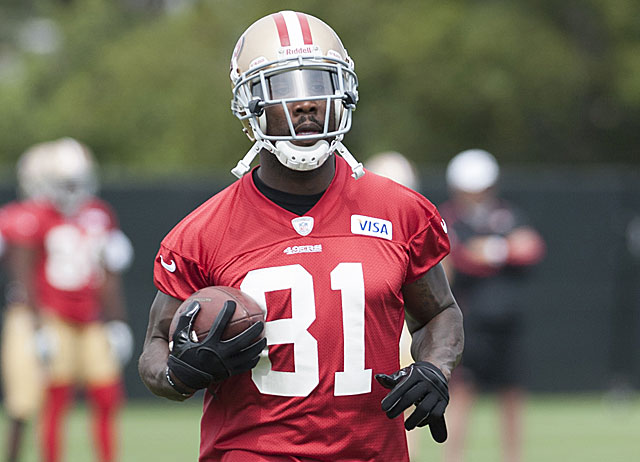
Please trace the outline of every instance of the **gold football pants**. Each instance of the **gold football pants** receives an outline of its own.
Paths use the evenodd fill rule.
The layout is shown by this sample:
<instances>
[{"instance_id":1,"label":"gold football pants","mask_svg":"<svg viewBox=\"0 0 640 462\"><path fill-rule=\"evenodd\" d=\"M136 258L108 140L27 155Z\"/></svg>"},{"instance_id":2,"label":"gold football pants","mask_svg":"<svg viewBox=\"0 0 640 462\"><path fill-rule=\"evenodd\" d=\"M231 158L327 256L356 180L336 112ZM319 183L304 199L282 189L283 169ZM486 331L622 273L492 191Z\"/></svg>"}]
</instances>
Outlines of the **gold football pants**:
<instances>
[{"instance_id":1,"label":"gold football pants","mask_svg":"<svg viewBox=\"0 0 640 462\"><path fill-rule=\"evenodd\" d=\"M63 319L50 312L44 312L43 317L43 324L52 334L52 353L46 367L48 383L55 386L75 384L82 386L96 386L109 385L121 379L121 368L109 344L107 334L103 324L99 322L84 324L73 323Z\"/></svg>"},{"instance_id":2,"label":"gold football pants","mask_svg":"<svg viewBox=\"0 0 640 462\"><path fill-rule=\"evenodd\" d=\"M1 335L1 353L2 383L4 395L4 403L7 414L12 418L26 420L33 416L38 410L41 403L44 379L42 368L37 356L35 338L35 317L30 308L24 305L15 304L6 307Z\"/></svg>"}]
</instances>

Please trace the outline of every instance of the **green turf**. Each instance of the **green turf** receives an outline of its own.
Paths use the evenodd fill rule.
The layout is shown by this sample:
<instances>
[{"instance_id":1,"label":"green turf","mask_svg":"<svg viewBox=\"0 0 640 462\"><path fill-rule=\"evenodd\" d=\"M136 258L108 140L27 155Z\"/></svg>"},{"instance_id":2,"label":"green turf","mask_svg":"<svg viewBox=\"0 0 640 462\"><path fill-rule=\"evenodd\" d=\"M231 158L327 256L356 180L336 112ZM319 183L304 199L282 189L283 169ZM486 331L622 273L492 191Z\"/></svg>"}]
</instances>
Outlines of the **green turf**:
<instances>
[{"instance_id":1,"label":"green turf","mask_svg":"<svg viewBox=\"0 0 640 462\"><path fill-rule=\"evenodd\" d=\"M613 402L598 396L564 396L532 396L527 406L525 426L525 462L621 462L640 460L640 398ZM200 406L196 403L173 403L159 399L147 401L130 402L124 410L120 425L122 462L196 462L199 432ZM472 413L467 462L500 462L497 410L493 399L482 399ZM70 414L67 425L66 462L90 462L94 460L90 443L90 428L84 406L78 405ZM416 462L439 462L441 458L441 446L431 441L427 431L420 430L424 437L422 455ZM37 462L35 432L32 425L25 449L23 462ZM5 418L0 423L0 449L5 447Z\"/></svg>"},{"instance_id":2,"label":"green turf","mask_svg":"<svg viewBox=\"0 0 640 462\"><path fill-rule=\"evenodd\" d=\"M175 403L157 398L147 401L129 402L123 411L119 426L119 432L121 436L119 452L121 456L119 462L197 462L199 435L199 421L202 407L197 403ZM96 460L93 455L91 428L87 410L82 403L74 407L67 418L65 445L66 462L92 462ZM39 462L36 437L37 424L31 424L24 449L24 459L20 462ZM4 460L5 435L6 422L4 416L0 424L0 446L3 450L0 454L0 460Z\"/></svg>"},{"instance_id":3,"label":"green turf","mask_svg":"<svg viewBox=\"0 0 640 462\"><path fill-rule=\"evenodd\" d=\"M530 397L526 410L524 428L524 462L623 462L640 460L640 399L636 397L622 401L613 401L597 396L563 396ZM471 416L470 430L466 461L471 462L501 462L498 409L494 400L485 398L478 403ZM442 461L440 446L430 440L428 431L424 434L423 455L418 461Z\"/></svg>"}]
</instances>

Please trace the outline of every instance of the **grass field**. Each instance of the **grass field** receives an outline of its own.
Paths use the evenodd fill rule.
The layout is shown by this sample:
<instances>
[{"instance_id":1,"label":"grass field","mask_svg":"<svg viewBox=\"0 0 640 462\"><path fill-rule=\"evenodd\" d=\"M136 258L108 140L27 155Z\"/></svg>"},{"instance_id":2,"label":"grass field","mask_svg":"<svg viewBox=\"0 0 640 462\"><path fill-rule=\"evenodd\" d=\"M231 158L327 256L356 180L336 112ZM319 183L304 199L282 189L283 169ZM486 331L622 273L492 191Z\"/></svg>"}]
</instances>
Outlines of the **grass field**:
<instances>
[{"instance_id":1,"label":"grass field","mask_svg":"<svg viewBox=\"0 0 640 462\"><path fill-rule=\"evenodd\" d=\"M525 462L628 462L640 460L640 397L613 402L598 396L554 396L533 396L528 403L526 417ZM159 400L131 401L123 412L120 428L121 436L121 462L197 462L200 409L198 403L173 403ZM493 399L487 398L480 401L471 417L472 423L468 446L468 462L500 462L497 410ZM93 462L86 408L80 404L70 414L67 426L66 462ZM427 430L424 434L423 455L416 462L437 462L441 460L440 446L430 440ZM37 462L35 432L31 427L22 462ZM0 448L5 446L5 418L0 423Z\"/></svg>"}]
</instances>

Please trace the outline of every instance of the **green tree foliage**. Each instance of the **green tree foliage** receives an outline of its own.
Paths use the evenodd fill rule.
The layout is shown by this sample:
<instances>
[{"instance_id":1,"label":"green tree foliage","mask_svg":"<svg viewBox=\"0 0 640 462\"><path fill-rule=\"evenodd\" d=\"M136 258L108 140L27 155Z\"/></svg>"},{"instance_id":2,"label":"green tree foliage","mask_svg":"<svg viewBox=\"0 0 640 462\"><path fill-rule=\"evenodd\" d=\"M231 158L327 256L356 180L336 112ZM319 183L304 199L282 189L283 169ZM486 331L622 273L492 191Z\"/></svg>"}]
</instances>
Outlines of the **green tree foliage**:
<instances>
[{"instance_id":1,"label":"green tree foliage","mask_svg":"<svg viewBox=\"0 0 640 462\"><path fill-rule=\"evenodd\" d=\"M335 28L355 61L360 81L360 103L354 117L354 128L347 138L348 146L361 160L380 150L396 149L421 162L441 163L460 150L472 147L488 148L504 161L592 163L607 161L638 163L640 100L640 4L634 0L533 0L528 2L404 0L385 2L370 0L301 0L294 2L231 0L194 1L191 7L175 14L128 8L125 1L85 0L78 2L38 2L29 12L50 17L61 27L62 45L56 53L41 56L18 51L21 71L8 77L2 73L2 59L12 47L5 33L0 38L0 163L11 164L30 143L70 134L90 144L102 162L151 173L231 168L250 146L230 110L229 57L239 35L253 21L277 9L293 8L317 15Z\"/></svg>"}]
</instances>

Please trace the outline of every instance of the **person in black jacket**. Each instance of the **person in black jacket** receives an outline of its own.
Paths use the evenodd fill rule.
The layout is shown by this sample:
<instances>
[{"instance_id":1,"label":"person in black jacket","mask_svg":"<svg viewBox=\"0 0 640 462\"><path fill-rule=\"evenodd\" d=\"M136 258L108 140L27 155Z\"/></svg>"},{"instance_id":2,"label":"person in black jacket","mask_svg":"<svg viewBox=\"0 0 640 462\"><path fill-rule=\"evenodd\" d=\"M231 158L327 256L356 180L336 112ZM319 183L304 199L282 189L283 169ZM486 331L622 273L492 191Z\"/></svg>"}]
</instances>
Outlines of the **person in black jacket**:
<instances>
[{"instance_id":1,"label":"person in black jacket","mask_svg":"<svg viewBox=\"0 0 640 462\"><path fill-rule=\"evenodd\" d=\"M522 351L520 345L523 327L522 310L522 286L527 280L527 269L537 264L544 257L545 245L539 233L530 225L524 213L498 196L496 185L499 177L499 166L494 156L484 150L472 149L460 153L451 160L447 168L446 177L451 196L449 201L441 206L442 215L448 226L452 249L444 264L455 296L463 312L466 346L461 365L451 381L452 396L449 414L450 426L450 440L445 447L445 462L459 462L463 460L463 449L469 413L478 391L493 391L498 393L502 414L503 461L508 462L521 461L522 417L524 395L521 380Z\"/></svg>"}]
</instances>

